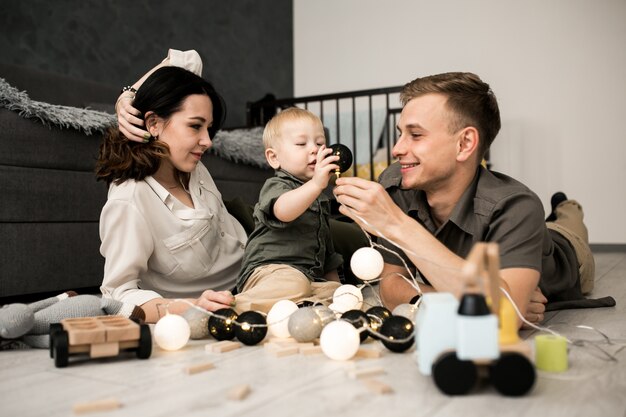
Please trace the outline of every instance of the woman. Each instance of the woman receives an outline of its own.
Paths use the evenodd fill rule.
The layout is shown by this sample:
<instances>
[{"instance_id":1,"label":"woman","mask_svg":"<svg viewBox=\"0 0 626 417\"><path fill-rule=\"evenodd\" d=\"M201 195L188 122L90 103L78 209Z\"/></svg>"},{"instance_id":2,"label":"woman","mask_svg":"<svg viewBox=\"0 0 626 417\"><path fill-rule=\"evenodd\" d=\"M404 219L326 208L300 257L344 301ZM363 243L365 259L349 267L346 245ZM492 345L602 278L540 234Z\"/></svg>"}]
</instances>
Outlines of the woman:
<instances>
[{"instance_id":1,"label":"woman","mask_svg":"<svg viewBox=\"0 0 626 417\"><path fill-rule=\"evenodd\" d=\"M209 173L200 161L202 155L211 145L211 138L224 122L225 110L224 102L212 85L197 75L182 68L165 66L156 68L121 95L117 106L131 109L136 116L143 115L142 119L130 120L130 124L143 124L150 137L137 128L138 136L123 127L120 115L120 130L109 130L101 146L97 166L97 177L110 185L108 199L102 211L100 221L101 252L105 259L105 271L101 290L104 296L133 303L144 308L147 322L156 322L166 309L180 314L190 307L186 302L172 302L177 298L185 298L192 303L211 311L231 305L235 301L228 289L234 287L247 237L243 227L227 211Z\"/></svg>"}]
</instances>

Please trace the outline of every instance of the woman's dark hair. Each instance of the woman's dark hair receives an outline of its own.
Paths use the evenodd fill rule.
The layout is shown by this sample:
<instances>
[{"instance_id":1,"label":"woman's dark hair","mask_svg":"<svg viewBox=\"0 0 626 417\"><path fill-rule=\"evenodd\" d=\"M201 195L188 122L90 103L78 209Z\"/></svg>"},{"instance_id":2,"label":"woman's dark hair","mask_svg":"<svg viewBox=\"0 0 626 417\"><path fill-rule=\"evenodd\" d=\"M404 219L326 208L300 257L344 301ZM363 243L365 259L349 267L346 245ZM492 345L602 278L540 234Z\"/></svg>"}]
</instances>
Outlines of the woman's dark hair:
<instances>
[{"instance_id":1,"label":"woman's dark hair","mask_svg":"<svg viewBox=\"0 0 626 417\"><path fill-rule=\"evenodd\" d=\"M213 123L209 130L209 134L212 139L224 122L226 114L226 107L223 99L209 82L198 76L184 69L176 67L165 67L157 70L148 77L137 91L133 104L143 115L150 112L167 121L173 114L181 110L183 102L188 96L198 94L207 95L211 100L213 108ZM118 127L112 127L106 132L100 147L98 159L96 165L96 179L105 181L108 185L113 182L120 184L129 179L142 180L146 177L152 175L158 170L161 160L169 156L169 147L164 143L155 139L146 144L128 140L125 136L120 133Z\"/></svg>"}]
</instances>

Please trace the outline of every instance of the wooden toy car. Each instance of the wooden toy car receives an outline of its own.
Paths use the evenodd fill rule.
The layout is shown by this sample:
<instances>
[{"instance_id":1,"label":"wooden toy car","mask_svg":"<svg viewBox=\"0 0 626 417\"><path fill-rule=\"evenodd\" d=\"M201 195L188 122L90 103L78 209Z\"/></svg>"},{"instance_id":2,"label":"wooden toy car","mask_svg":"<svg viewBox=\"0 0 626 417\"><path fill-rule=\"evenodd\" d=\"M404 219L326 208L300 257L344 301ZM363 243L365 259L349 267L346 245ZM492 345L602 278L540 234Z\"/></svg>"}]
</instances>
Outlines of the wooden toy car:
<instances>
[{"instance_id":1,"label":"wooden toy car","mask_svg":"<svg viewBox=\"0 0 626 417\"><path fill-rule=\"evenodd\" d=\"M117 356L121 350L135 350L138 358L145 359L150 357L152 350L152 339L149 325L139 323L123 316L98 316L96 317L71 318L63 320L50 326L50 357L54 358L56 367L67 367L70 354L87 353L92 358Z\"/></svg>"},{"instance_id":2,"label":"wooden toy car","mask_svg":"<svg viewBox=\"0 0 626 417\"><path fill-rule=\"evenodd\" d=\"M499 276L499 257L497 243L477 243L468 256L467 269L473 290L466 291L459 302L451 293L432 293L424 294L417 316L417 330L416 341L418 346L417 357L420 372L425 375L432 375L436 386L444 393L450 395L465 395L477 384L479 376L488 376L491 383L502 395L521 396L530 391L536 379L536 372L533 364L530 344L519 339L517 331L517 318L508 299L500 299ZM487 302L487 288L489 288L490 303Z\"/></svg>"}]
</instances>

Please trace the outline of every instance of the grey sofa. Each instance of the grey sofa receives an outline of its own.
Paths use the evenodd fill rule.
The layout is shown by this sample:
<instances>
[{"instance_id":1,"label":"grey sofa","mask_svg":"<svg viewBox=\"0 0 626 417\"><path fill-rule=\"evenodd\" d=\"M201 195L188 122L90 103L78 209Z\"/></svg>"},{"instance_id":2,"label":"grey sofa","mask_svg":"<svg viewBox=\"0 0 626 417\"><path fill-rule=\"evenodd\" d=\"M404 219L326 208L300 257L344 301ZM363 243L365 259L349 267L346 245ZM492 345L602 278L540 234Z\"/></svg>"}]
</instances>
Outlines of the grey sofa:
<instances>
[{"instance_id":1,"label":"grey sofa","mask_svg":"<svg viewBox=\"0 0 626 417\"><path fill-rule=\"evenodd\" d=\"M15 112L0 108L0 232L0 303L28 298L33 299L71 289L79 292L96 291L101 282L104 262L99 252L98 222L101 209L106 199L107 189L104 183L95 181L94 168L101 134L88 136L74 129L49 128L38 121L21 117ZM111 111L120 88L0 63L0 76L21 91L26 91L31 99L55 104ZM270 170L239 164L208 154L202 160L213 176L225 200L240 197L245 203L254 204L264 180L274 173Z\"/></svg>"}]
</instances>

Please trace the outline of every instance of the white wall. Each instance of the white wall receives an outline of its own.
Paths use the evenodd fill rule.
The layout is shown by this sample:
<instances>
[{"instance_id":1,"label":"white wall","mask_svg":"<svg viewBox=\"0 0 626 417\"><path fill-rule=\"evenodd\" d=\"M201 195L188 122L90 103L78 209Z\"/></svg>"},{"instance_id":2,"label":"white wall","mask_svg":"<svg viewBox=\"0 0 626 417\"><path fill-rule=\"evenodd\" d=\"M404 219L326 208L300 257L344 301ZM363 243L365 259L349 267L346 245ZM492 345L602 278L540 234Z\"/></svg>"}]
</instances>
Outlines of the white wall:
<instances>
[{"instance_id":1,"label":"white wall","mask_svg":"<svg viewBox=\"0 0 626 417\"><path fill-rule=\"evenodd\" d=\"M499 100L503 127L492 148L494 169L516 177L536 192L548 208L551 194L560 189L583 204L592 243L626 244L626 22L626 0L442 0L434 1L412 0L294 0L294 91L297 96L400 85L420 76L451 71L473 71L491 85Z\"/></svg>"}]
</instances>

